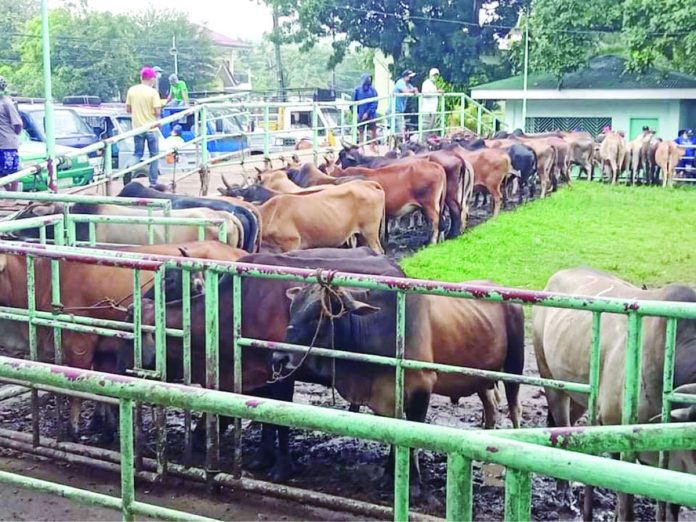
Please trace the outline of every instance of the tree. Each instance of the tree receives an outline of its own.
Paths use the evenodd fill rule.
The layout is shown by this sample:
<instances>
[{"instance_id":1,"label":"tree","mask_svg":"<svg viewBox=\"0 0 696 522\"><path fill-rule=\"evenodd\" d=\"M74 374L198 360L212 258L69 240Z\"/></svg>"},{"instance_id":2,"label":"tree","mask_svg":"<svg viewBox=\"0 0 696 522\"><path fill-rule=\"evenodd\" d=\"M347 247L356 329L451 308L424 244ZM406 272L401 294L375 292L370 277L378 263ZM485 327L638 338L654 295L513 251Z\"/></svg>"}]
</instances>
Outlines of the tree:
<instances>
[{"instance_id":1,"label":"tree","mask_svg":"<svg viewBox=\"0 0 696 522\"><path fill-rule=\"evenodd\" d=\"M50 12L52 75L54 96L59 99L68 94L82 94L99 95L103 100L123 99L127 88L138 80L138 71L144 65L159 65L169 72L173 72L173 59L170 53L172 35L178 38L180 72L192 89L209 87L215 75L218 62L215 49L200 26L189 23L185 14L168 10L160 11L149 10L135 15L116 15L106 12L89 11L85 3L78 6L55 9ZM11 49L18 58L3 71L9 78L14 90L25 96L39 96L43 95L41 22L39 17L35 15L25 22L23 28L12 41ZM5 21L0 21L0 31L5 32Z\"/></svg>"},{"instance_id":2,"label":"tree","mask_svg":"<svg viewBox=\"0 0 696 522\"><path fill-rule=\"evenodd\" d=\"M276 7L288 18L278 31L285 42L300 43L305 51L325 38L332 39L333 53L329 67L342 60L351 43L356 42L365 47L380 49L394 58L396 72L409 67L426 74L429 67L437 67L453 84L464 86L504 76L508 73L508 64L492 65L483 63L480 59L481 54L494 55L498 53L497 39L508 31L505 27L515 22L524 0L511 0L499 3L497 7L489 6L484 24L480 23L482 8L482 0L366 0L345 0L339 4L330 0L266 0L267 4Z\"/></svg>"}]
</instances>

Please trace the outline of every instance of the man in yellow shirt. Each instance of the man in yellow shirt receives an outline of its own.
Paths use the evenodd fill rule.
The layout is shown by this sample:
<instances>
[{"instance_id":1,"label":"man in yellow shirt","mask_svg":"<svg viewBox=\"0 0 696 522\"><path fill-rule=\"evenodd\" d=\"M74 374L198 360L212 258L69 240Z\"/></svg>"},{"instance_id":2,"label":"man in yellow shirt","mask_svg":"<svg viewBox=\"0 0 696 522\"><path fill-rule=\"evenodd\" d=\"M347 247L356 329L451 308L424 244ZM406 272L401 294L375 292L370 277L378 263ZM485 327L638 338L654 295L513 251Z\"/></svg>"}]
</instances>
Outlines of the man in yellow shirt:
<instances>
[{"instance_id":1,"label":"man in yellow shirt","mask_svg":"<svg viewBox=\"0 0 696 522\"><path fill-rule=\"evenodd\" d=\"M156 73L154 69L149 67L144 67L141 71L141 83L132 87L128 91L126 100L127 112L132 114L132 124L134 129L147 125L151 126L159 119L161 110L161 101L158 93L154 88ZM134 137L134 156L137 163L143 161L145 141L151 158L159 153L158 134L151 130ZM157 184L159 172L159 163L157 159L149 164L149 183L152 187Z\"/></svg>"}]
</instances>

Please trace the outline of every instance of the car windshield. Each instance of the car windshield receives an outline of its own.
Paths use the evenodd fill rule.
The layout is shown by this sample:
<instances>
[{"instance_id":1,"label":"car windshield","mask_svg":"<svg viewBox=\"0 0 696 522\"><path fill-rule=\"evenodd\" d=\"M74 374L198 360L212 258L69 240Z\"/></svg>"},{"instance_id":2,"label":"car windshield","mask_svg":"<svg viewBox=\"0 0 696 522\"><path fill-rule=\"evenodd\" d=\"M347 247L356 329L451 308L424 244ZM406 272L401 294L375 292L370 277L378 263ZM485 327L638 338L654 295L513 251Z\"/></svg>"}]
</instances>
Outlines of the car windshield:
<instances>
[{"instance_id":1,"label":"car windshield","mask_svg":"<svg viewBox=\"0 0 696 522\"><path fill-rule=\"evenodd\" d=\"M217 118L213 121L217 132L220 132L226 134L234 134L244 132L243 124L239 117L236 115L229 114L229 112L222 110L219 111L211 110L210 113L213 118Z\"/></svg>"},{"instance_id":2,"label":"car windshield","mask_svg":"<svg viewBox=\"0 0 696 522\"><path fill-rule=\"evenodd\" d=\"M56 109L54 113L54 123L56 136L60 137L80 135L89 135L93 133L84 121L74 112L70 110L60 109ZM45 136L44 123L44 111L33 111L29 114L35 126L40 130L41 134Z\"/></svg>"},{"instance_id":3,"label":"car windshield","mask_svg":"<svg viewBox=\"0 0 696 522\"><path fill-rule=\"evenodd\" d=\"M117 120L121 131L123 132L127 132L131 130L132 130L132 118L128 116L124 116L122 117L118 117Z\"/></svg>"}]
</instances>

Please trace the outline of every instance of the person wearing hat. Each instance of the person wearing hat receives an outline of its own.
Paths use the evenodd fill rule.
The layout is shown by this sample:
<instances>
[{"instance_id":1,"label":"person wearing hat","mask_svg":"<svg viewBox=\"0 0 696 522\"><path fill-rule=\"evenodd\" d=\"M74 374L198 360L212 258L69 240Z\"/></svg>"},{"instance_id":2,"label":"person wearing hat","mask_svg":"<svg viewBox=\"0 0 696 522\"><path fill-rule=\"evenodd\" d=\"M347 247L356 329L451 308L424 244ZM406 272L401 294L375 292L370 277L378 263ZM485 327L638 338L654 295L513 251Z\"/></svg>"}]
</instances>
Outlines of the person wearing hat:
<instances>
[{"instance_id":1,"label":"person wearing hat","mask_svg":"<svg viewBox=\"0 0 696 522\"><path fill-rule=\"evenodd\" d=\"M169 81L170 87L167 99L167 105L171 102L175 105L187 105L189 100L188 93L188 88L186 84L183 80L180 80L176 74L169 75Z\"/></svg>"},{"instance_id":2,"label":"person wearing hat","mask_svg":"<svg viewBox=\"0 0 696 522\"><path fill-rule=\"evenodd\" d=\"M357 108L358 126L358 145L364 144L364 138L365 128L371 132L372 148L376 151L377 143L377 123L376 123L378 103L374 99L378 97L378 94L372 83L372 75L365 73L361 76L359 85L354 90L352 102L358 102ZM358 103L364 100L373 100L368 102Z\"/></svg>"},{"instance_id":3,"label":"person wearing hat","mask_svg":"<svg viewBox=\"0 0 696 522\"><path fill-rule=\"evenodd\" d=\"M131 87L128 91L126 99L126 108L128 113L132 114L132 123L133 129L145 126L154 127L161 114L161 100L158 93L154 87L156 79L156 71L150 67L144 67L140 73L141 80L140 84ZM144 133L134 136L134 157L136 162L141 162L144 155L144 146L146 142L151 158L159 153L158 135L154 131L150 130ZM149 180L150 186L156 186L159 174L158 160L150 162L149 169Z\"/></svg>"},{"instance_id":4,"label":"person wearing hat","mask_svg":"<svg viewBox=\"0 0 696 522\"><path fill-rule=\"evenodd\" d=\"M403 73L395 85L393 93L396 95L413 94L417 94L419 90L410 83L415 76L415 72L407 68ZM394 103L396 119L396 125L394 131L397 135L403 133L405 128L405 119L404 114L406 111L407 101L407 97L403 96L397 96Z\"/></svg>"},{"instance_id":5,"label":"person wearing hat","mask_svg":"<svg viewBox=\"0 0 696 522\"><path fill-rule=\"evenodd\" d=\"M435 83L440 74L438 68L431 68L427 79L423 82L422 89L423 96L421 100L420 110L423 120L423 127L426 138L437 134L438 118L438 110L439 94L443 92Z\"/></svg>"},{"instance_id":6,"label":"person wearing hat","mask_svg":"<svg viewBox=\"0 0 696 522\"><path fill-rule=\"evenodd\" d=\"M7 82L4 77L0 77L0 178L13 174L19 171L20 166L18 150L19 148L19 140L18 136L21 132L23 127L22 120L11 98L6 94L7 86ZM19 182L15 182L5 185L6 190L11 191L16 191L19 187Z\"/></svg>"},{"instance_id":7,"label":"person wearing hat","mask_svg":"<svg viewBox=\"0 0 696 522\"><path fill-rule=\"evenodd\" d=\"M690 129L680 129L678 138L674 142L684 148L685 153L677 165L678 173L690 177L694 176L693 170L694 166L694 161L696 154L696 142L693 136L693 131Z\"/></svg>"}]
</instances>

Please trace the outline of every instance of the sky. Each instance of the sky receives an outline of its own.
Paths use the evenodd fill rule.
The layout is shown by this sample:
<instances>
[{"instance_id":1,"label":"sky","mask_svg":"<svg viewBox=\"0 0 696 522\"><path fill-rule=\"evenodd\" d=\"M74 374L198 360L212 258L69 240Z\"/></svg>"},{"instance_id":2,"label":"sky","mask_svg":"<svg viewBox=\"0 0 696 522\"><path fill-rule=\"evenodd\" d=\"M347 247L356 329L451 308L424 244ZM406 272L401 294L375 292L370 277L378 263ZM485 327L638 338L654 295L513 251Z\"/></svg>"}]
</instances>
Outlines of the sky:
<instances>
[{"instance_id":1,"label":"sky","mask_svg":"<svg viewBox=\"0 0 696 522\"><path fill-rule=\"evenodd\" d=\"M152 7L156 9L170 8L186 12L193 23L206 23L209 28L230 37L251 40L257 40L261 38L264 32L270 31L272 24L270 10L264 5L259 5L258 0L88 0L89 6L95 10L110 11L116 13L122 13L132 11L138 11ZM50 2L51 7L66 4L65 0L54 0Z\"/></svg>"}]
</instances>

